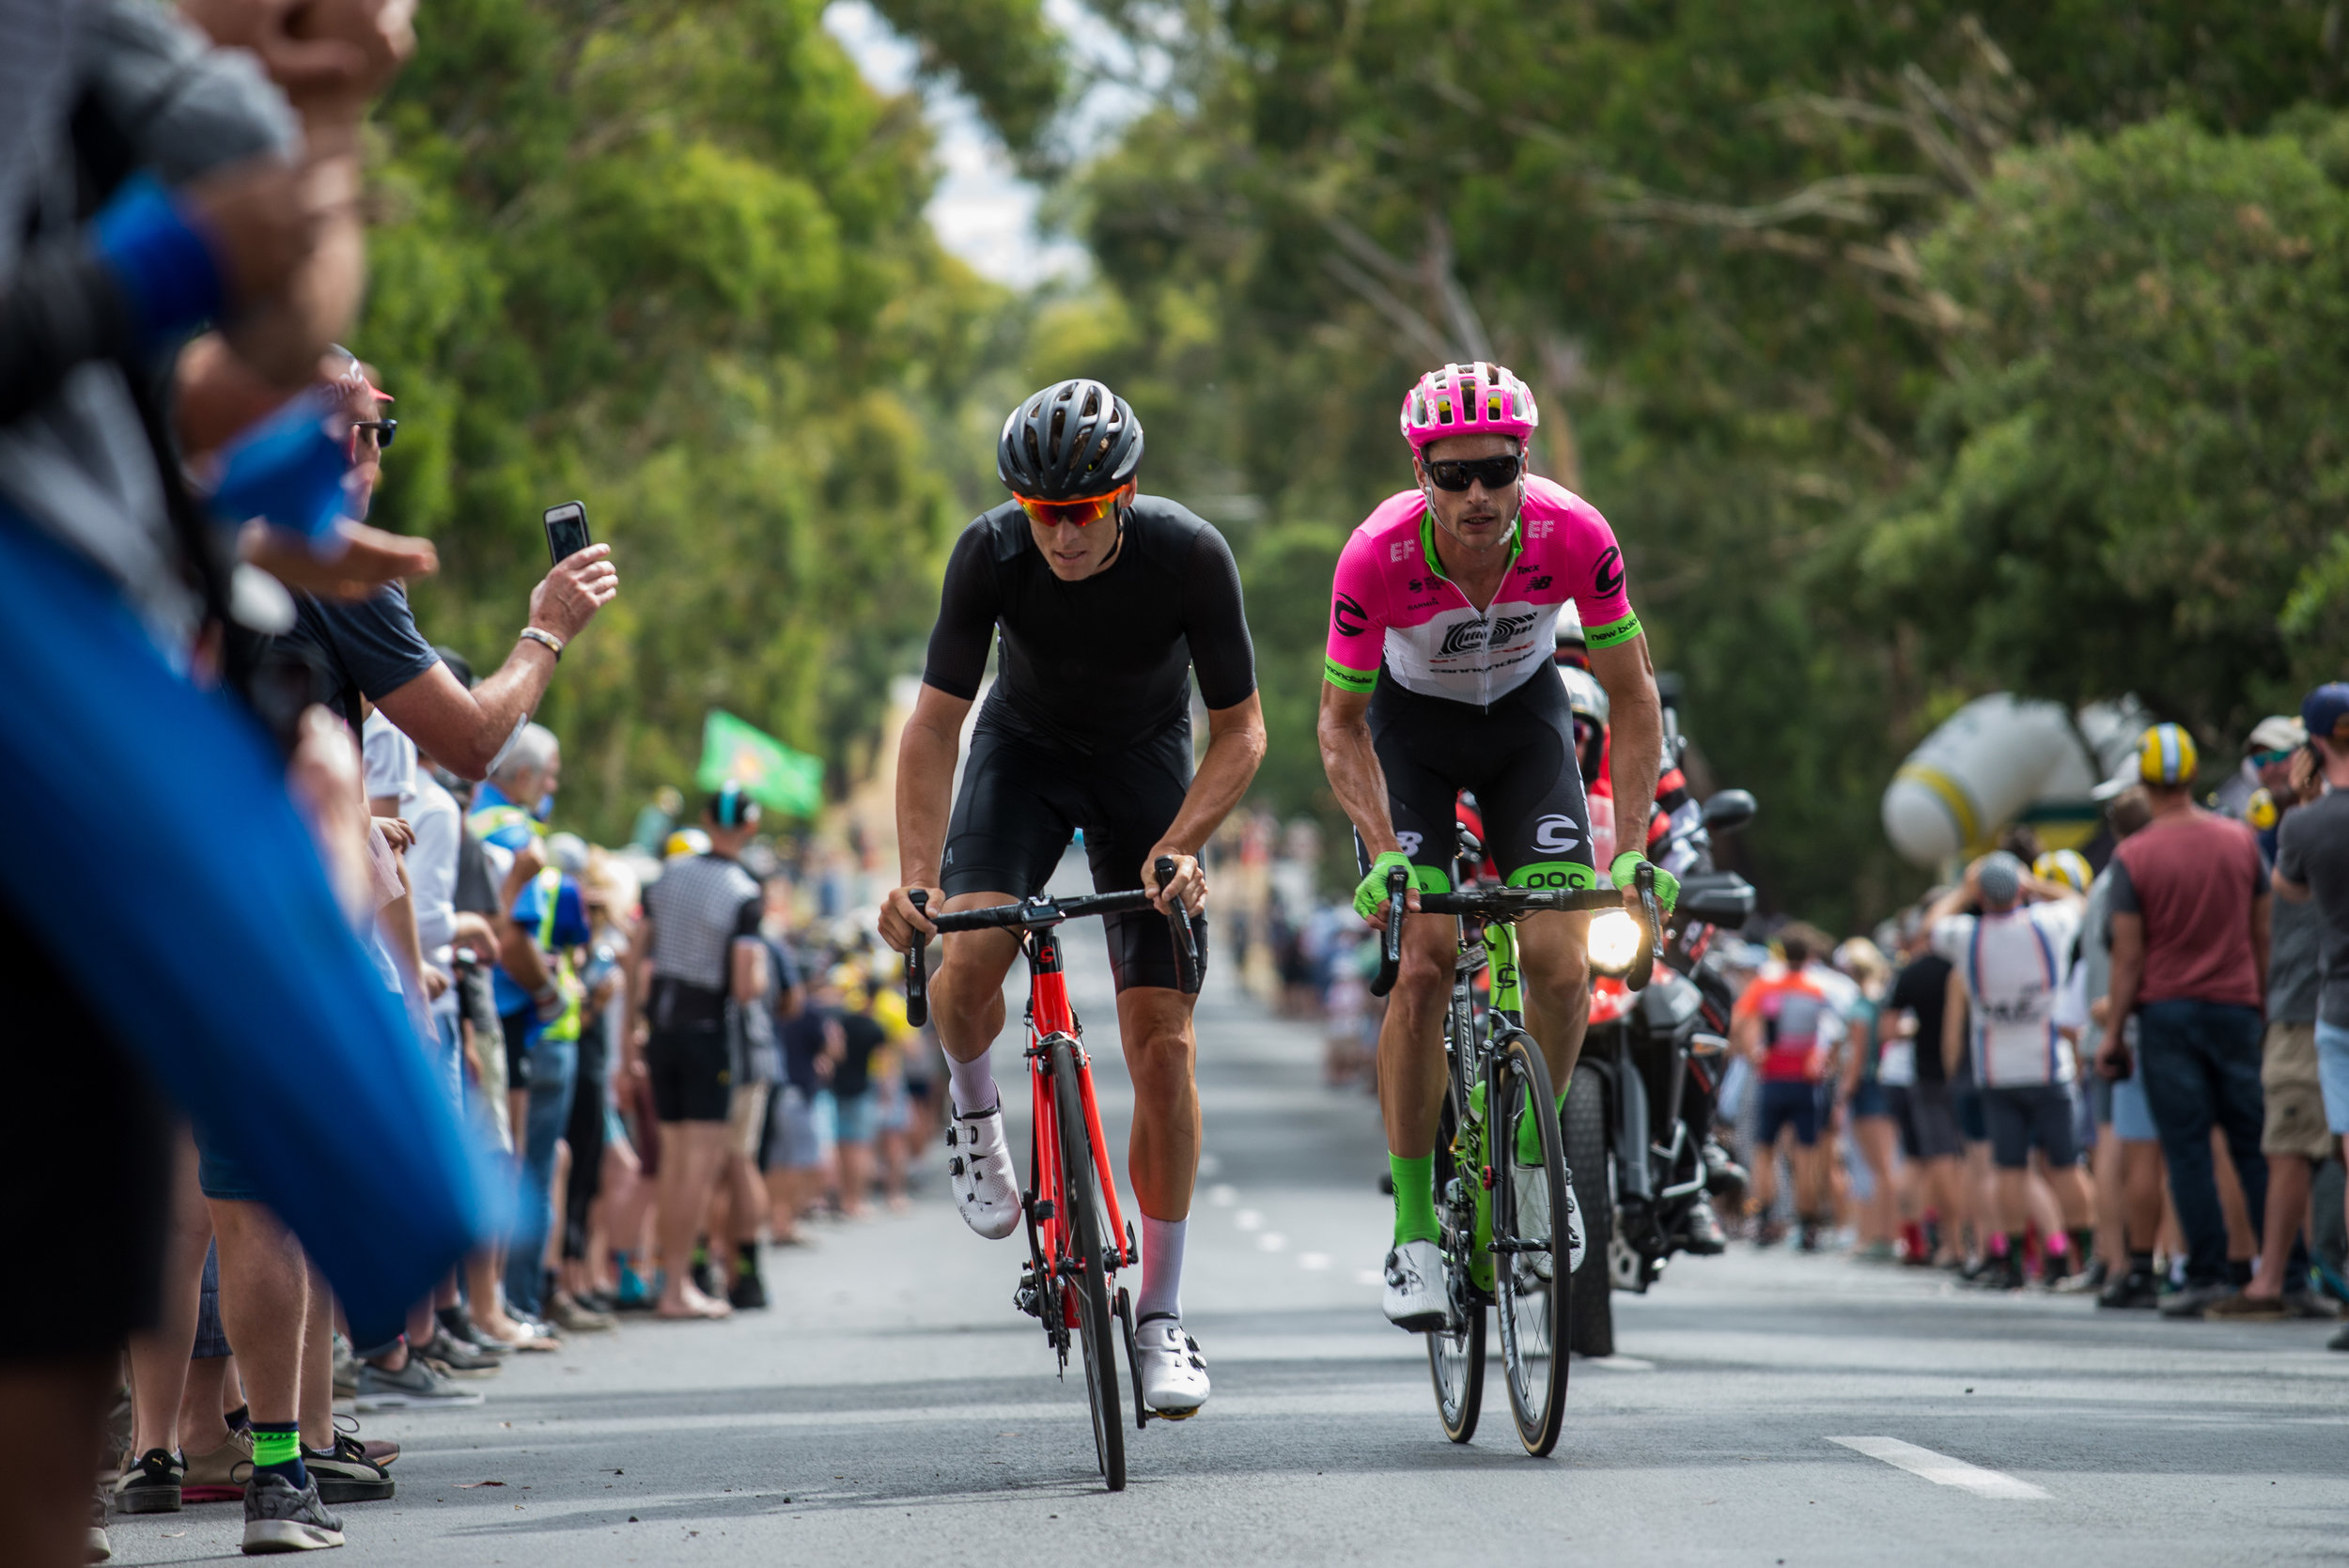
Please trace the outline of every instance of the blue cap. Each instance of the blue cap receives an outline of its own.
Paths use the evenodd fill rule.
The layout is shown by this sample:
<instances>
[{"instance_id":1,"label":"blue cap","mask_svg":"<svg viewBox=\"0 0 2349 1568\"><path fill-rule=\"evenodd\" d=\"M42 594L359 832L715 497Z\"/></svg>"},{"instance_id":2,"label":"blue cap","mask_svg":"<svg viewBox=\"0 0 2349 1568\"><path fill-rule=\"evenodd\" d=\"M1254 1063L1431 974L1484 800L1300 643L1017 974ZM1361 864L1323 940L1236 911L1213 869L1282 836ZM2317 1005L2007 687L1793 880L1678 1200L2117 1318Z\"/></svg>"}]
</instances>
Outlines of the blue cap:
<instances>
[{"instance_id":1,"label":"blue cap","mask_svg":"<svg viewBox=\"0 0 2349 1568\"><path fill-rule=\"evenodd\" d=\"M2308 694L2301 706L2301 719L2309 736L2330 738L2338 743L2349 744L2349 682L2334 681L2318 686Z\"/></svg>"}]
</instances>

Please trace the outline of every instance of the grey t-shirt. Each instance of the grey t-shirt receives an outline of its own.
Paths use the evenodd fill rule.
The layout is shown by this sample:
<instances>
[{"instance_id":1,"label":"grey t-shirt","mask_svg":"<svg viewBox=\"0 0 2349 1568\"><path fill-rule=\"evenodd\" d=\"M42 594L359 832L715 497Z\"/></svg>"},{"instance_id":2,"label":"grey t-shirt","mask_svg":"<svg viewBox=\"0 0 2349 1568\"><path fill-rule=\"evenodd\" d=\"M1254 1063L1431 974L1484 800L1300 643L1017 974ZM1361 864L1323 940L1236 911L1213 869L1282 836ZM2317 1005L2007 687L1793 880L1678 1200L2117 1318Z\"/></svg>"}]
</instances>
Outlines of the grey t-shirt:
<instances>
[{"instance_id":1,"label":"grey t-shirt","mask_svg":"<svg viewBox=\"0 0 2349 1568\"><path fill-rule=\"evenodd\" d=\"M2280 824L2277 870L2286 879L2313 889L2313 906L2321 911L2322 989L2317 1011L2320 1021L2337 1027L2349 1027L2349 792L2335 791L2290 812ZM2279 899L2279 916L2291 905Z\"/></svg>"}]
</instances>

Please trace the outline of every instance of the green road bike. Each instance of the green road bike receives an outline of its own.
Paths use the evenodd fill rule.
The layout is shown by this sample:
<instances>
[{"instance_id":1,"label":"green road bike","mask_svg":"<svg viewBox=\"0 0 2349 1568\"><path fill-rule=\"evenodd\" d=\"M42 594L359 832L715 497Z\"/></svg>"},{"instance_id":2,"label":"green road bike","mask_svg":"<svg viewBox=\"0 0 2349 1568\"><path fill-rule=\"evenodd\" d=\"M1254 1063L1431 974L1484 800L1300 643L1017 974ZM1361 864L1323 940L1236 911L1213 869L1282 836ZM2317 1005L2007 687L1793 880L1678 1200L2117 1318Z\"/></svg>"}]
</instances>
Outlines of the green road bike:
<instances>
[{"instance_id":1,"label":"green road bike","mask_svg":"<svg viewBox=\"0 0 2349 1568\"><path fill-rule=\"evenodd\" d=\"M1427 1336L1431 1374L1443 1430L1455 1443L1471 1440L1480 1417L1486 1358L1487 1308L1495 1310L1514 1422L1526 1452L1539 1457L1552 1452L1562 1429L1568 1377L1571 1242L1563 1221L1571 1182L1551 1078L1538 1046L1524 1027L1514 922L1530 912L1622 910L1623 895L1615 889L1567 890L1490 887L1419 896L1419 912L1454 915L1459 921L1454 983L1442 1032L1448 1078L1435 1149L1435 1186L1448 1321ZM1408 871L1392 871L1380 970L1371 988L1381 996L1391 989L1399 967ZM1652 970L1661 915L1653 899L1652 868L1642 867L1643 930L1626 979L1639 989ZM1474 975L1489 970L1490 1000L1480 1013L1474 992Z\"/></svg>"}]
</instances>

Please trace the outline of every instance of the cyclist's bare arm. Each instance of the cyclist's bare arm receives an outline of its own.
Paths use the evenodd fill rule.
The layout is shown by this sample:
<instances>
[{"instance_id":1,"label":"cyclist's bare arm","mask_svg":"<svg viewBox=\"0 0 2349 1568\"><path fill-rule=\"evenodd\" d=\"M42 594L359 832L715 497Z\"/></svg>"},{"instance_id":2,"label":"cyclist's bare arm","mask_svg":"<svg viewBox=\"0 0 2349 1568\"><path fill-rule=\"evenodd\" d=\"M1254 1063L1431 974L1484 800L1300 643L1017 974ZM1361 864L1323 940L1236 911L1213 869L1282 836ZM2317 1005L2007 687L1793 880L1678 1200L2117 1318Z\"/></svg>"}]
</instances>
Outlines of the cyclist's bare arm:
<instances>
[{"instance_id":1,"label":"cyclist's bare arm","mask_svg":"<svg viewBox=\"0 0 2349 1568\"><path fill-rule=\"evenodd\" d=\"M1610 709L1610 775L1616 802L1653 802L1659 774L1663 741L1661 708L1646 636L1642 632L1620 644L1588 649L1591 672L1608 694ZM1630 813L1628 818L1644 823L1648 812L1642 807ZM1639 846L1626 839L1619 847Z\"/></svg>"},{"instance_id":2,"label":"cyclist's bare arm","mask_svg":"<svg viewBox=\"0 0 2349 1568\"><path fill-rule=\"evenodd\" d=\"M1197 915L1205 906L1206 889L1196 860L1200 848L1245 793L1266 753L1267 737L1259 694L1252 691L1241 703L1208 712L1209 742L1175 818L1143 862L1142 886L1154 890L1154 904L1165 909L1168 896L1180 896L1189 911ZM1178 870L1168 889L1158 892L1154 865L1159 856L1174 857ZM903 775L900 771L900 796L903 800Z\"/></svg>"},{"instance_id":3,"label":"cyclist's bare arm","mask_svg":"<svg viewBox=\"0 0 2349 1568\"><path fill-rule=\"evenodd\" d=\"M1317 727L1320 753L1328 780L1340 805L1354 825L1371 857L1402 848L1392 820L1387 782L1377 755L1367 718L1371 693L1348 691L1326 681L1322 688ZM1414 890L1407 894L1408 906L1416 910L1419 894Z\"/></svg>"},{"instance_id":4,"label":"cyclist's bare arm","mask_svg":"<svg viewBox=\"0 0 2349 1568\"><path fill-rule=\"evenodd\" d=\"M945 899L940 885L941 862L951 815L953 784L962 728L973 703L925 683L919 689L915 707L901 734L895 789L896 824L900 848L900 886L887 896L880 914L879 934L899 953L910 947L916 929L926 935L936 935L932 923L914 909L907 893L915 887L927 891L931 909L941 908Z\"/></svg>"}]
</instances>

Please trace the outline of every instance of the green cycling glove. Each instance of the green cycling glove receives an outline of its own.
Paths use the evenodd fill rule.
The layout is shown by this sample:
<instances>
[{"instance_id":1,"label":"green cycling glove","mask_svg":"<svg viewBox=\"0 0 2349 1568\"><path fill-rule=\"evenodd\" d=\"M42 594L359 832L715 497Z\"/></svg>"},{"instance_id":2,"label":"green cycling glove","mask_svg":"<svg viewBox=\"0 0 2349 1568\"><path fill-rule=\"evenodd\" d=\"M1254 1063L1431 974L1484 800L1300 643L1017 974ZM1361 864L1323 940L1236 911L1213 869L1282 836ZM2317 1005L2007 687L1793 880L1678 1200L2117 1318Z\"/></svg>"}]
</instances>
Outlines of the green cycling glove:
<instances>
[{"instance_id":1,"label":"green cycling glove","mask_svg":"<svg viewBox=\"0 0 2349 1568\"><path fill-rule=\"evenodd\" d=\"M1369 871L1358 885L1354 897L1354 908L1364 921L1377 922L1378 908L1388 897L1387 882L1390 871L1398 866L1409 871L1410 858L1399 851L1389 851L1379 855Z\"/></svg>"},{"instance_id":2,"label":"green cycling glove","mask_svg":"<svg viewBox=\"0 0 2349 1568\"><path fill-rule=\"evenodd\" d=\"M1615 857L1610 871L1610 882L1619 890L1629 889L1633 884L1636 867L1642 862L1648 863L1644 855L1635 850L1626 850ZM1678 878L1661 867L1655 866L1654 891L1662 913L1669 915L1674 908L1680 887Z\"/></svg>"}]
</instances>

